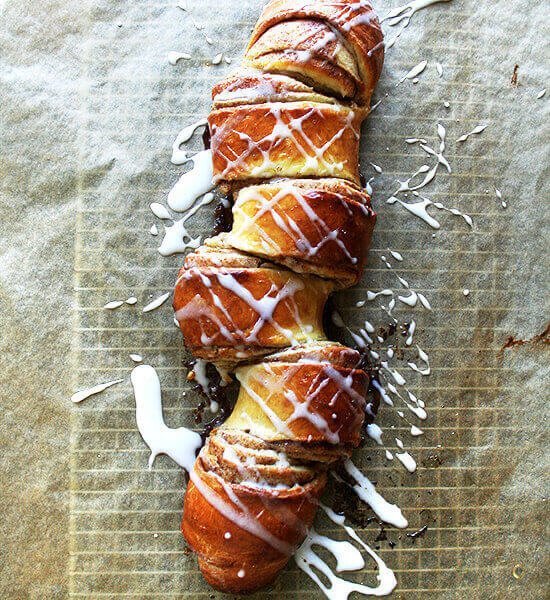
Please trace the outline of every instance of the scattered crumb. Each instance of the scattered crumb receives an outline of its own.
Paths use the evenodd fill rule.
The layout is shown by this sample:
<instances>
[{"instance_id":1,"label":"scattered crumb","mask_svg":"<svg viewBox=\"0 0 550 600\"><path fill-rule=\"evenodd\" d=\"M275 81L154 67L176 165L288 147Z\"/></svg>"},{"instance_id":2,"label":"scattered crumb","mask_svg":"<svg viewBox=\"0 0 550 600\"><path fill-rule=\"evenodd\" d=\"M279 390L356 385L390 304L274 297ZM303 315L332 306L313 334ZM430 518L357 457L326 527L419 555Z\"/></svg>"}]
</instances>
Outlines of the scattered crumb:
<instances>
[{"instance_id":1,"label":"scattered crumb","mask_svg":"<svg viewBox=\"0 0 550 600\"><path fill-rule=\"evenodd\" d=\"M518 86L518 77L519 65L517 64L515 64L511 80L511 85Z\"/></svg>"}]
</instances>

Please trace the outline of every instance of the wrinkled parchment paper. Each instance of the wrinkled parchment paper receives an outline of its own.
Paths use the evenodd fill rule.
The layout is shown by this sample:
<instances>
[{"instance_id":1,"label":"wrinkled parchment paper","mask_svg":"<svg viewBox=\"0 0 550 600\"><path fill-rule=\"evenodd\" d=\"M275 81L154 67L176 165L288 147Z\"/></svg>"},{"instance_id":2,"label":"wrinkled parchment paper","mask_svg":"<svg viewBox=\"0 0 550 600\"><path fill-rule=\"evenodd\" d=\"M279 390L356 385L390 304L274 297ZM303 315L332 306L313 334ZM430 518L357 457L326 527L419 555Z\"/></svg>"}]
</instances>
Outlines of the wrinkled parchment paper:
<instances>
[{"instance_id":1,"label":"wrinkled parchment paper","mask_svg":"<svg viewBox=\"0 0 550 600\"><path fill-rule=\"evenodd\" d=\"M164 259L155 250L161 241L148 233L154 219L148 203L161 201L181 171L169 163L171 143L181 127L208 113L211 84L235 67L262 6L260 1L191 0L185 13L173 2L57 1L1 0L0 5L0 325L1 467L0 596L4 599L218 598L203 581L179 531L184 485L184 473L163 456L147 471L148 452L137 432L129 377L131 352L140 354L160 371L167 423L192 426L195 399L188 389L181 336L172 323L170 303L147 315L140 310L151 298L171 289L182 256ZM411 476L372 442L356 458L387 499L402 506L413 531L428 524L425 535L413 541L402 532L387 530L396 548L374 540L380 529L372 523L362 534L396 572L399 581L395 599L541 599L548 594L548 346L536 341L500 350L509 337L526 340L543 332L549 321L548 96L535 98L548 83L547 6L544 2L454 0L418 12L388 55L376 97L384 100L366 122L362 144L362 171L373 181L375 206L379 217L364 283L335 300L347 324L358 327L365 318L380 326L385 320L376 302L355 310L366 291L396 286L396 280L379 259L390 248L404 254L397 271L430 300L433 311L396 307L398 319L418 322L417 342L429 353L433 372L429 377L406 375L411 389L426 402L428 414L423 436L411 439L404 422L385 406L379 417L387 446L394 449L393 434L403 439L420 466ZM450 176L441 170L425 195L473 216L474 232L458 217L436 211L443 227L437 231L385 199L422 163L424 154L403 139L421 136L436 145L436 122L447 127ZM321 592L292 563L273 587L256 598L322 598ZM71 392L120 377L126 381L76 407L69 402ZM429 63L418 84L396 82L423 58ZM189 225L194 234L210 230L212 205ZM107 301L136 296L139 304L110 311L101 309ZM192 59L171 67L166 58L171 50L191 53ZM461 145L454 140L481 123L489 127ZM233 60L233 64L206 65L221 51ZM381 16L399 2L378 0ZM495 187L502 192L506 210L495 196ZM372 161L384 169L380 176L368 164ZM373 571L359 575L372 583ZM516 64L517 85L510 84ZM318 528L332 531L322 519Z\"/></svg>"}]
</instances>

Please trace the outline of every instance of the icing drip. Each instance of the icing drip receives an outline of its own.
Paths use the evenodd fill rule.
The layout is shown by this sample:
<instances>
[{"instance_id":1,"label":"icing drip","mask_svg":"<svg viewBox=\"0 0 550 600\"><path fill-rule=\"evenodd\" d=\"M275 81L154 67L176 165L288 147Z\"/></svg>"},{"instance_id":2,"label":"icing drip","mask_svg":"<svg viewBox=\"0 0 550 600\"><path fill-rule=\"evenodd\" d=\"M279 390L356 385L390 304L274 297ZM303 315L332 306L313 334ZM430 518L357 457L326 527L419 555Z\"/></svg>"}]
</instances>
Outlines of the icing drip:
<instances>
[{"instance_id":1,"label":"icing drip","mask_svg":"<svg viewBox=\"0 0 550 600\"><path fill-rule=\"evenodd\" d=\"M376 490L374 485L363 475L350 459L344 461L344 467L346 471L352 478L355 482L352 487L357 494L366 504L370 506L377 516L383 521L400 528L407 527L408 523L406 519L403 515L399 507L386 501Z\"/></svg>"},{"instance_id":2,"label":"icing drip","mask_svg":"<svg viewBox=\"0 0 550 600\"><path fill-rule=\"evenodd\" d=\"M419 74L423 72L427 65L427 60L423 60L411 69L400 79L396 85L398 85L408 79L412 79L416 78Z\"/></svg>"},{"instance_id":3,"label":"icing drip","mask_svg":"<svg viewBox=\"0 0 550 600\"><path fill-rule=\"evenodd\" d=\"M143 313L149 312L158 308L167 300L170 295L170 292L167 292L149 303L142 310Z\"/></svg>"},{"instance_id":4,"label":"icing drip","mask_svg":"<svg viewBox=\"0 0 550 600\"><path fill-rule=\"evenodd\" d=\"M155 457L160 454L166 454L179 465L191 472L195 460L196 452L200 447L202 443L200 435L184 427L173 429L166 426L162 415L161 392L160 383L155 369L149 365L139 365L132 370L131 381L134 391L136 406L136 420L138 428L143 439L152 452L149 461L149 466L151 470Z\"/></svg>"},{"instance_id":5,"label":"icing drip","mask_svg":"<svg viewBox=\"0 0 550 600\"><path fill-rule=\"evenodd\" d=\"M382 438L382 430L378 425L374 423L367 424L366 430L369 437L375 441L378 445L383 445Z\"/></svg>"},{"instance_id":6,"label":"icing drip","mask_svg":"<svg viewBox=\"0 0 550 600\"><path fill-rule=\"evenodd\" d=\"M407 452L402 453L396 453L395 455L396 457L411 474L416 470L417 466L416 462L412 456Z\"/></svg>"},{"instance_id":7,"label":"icing drip","mask_svg":"<svg viewBox=\"0 0 550 600\"><path fill-rule=\"evenodd\" d=\"M168 62L172 65L176 65L179 60L189 60L191 59L191 55L187 53L185 53L174 51L170 51L168 54Z\"/></svg>"},{"instance_id":8,"label":"icing drip","mask_svg":"<svg viewBox=\"0 0 550 600\"><path fill-rule=\"evenodd\" d=\"M181 149L181 146L188 141L189 141L197 129L206 125L208 121L204 118L203 118L187 126L178 133L172 147L172 153L171 162L176 165L182 165L190 159L186 151Z\"/></svg>"},{"instance_id":9,"label":"icing drip","mask_svg":"<svg viewBox=\"0 0 550 600\"><path fill-rule=\"evenodd\" d=\"M116 300L118 301L111 301L107 303L103 306L103 308L109 310L113 310L118 308L124 304L124 301L120 301Z\"/></svg>"},{"instance_id":10,"label":"icing drip","mask_svg":"<svg viewBox=\"0 0 550 600\"><path fill-rule=\"evenodd\" d=\"M194 206L179 220L172 225L165 228L164 238L158 250L162 256L168 256L176 253L180 253L190 248L195 249L199 247L201 242L201 236L194 238L192 237L185 226L186 221L196 213L203 206L212 202L214 198L214 194L210 192L205 194L201 201Z\"/></svg>"},{"instance_id":11,"label":"icing drip","mask_svg":"<svg viewBox=\"0 0 550 600\"><path fill-rule=\"evenodd\" d=\"M354 592L366 595L382 596L387 595L395 588L397 582L394 574L370 547L362 541L352 528L345 525L344 517L340 517L329 508L320 503L321 508L334 523L340 525L350 537L360 545L375 562L378 568L377 578L378 582L377 587L371 587L349 581L335 575L330 567L313 550L313 545L322 545L338 559L338 552L342 550L342 546L336 546L332 543L326 545L323 538L307 536L305 541L296 552L295 559L298 566L303 571L314 581L330 600L345 600ZM319 570L329 582L328 587L317 573ZM340 566L345 568L345 564L341 558ZM355 552L352 559L356 560ZM351 570L349 566L344 570Z\"/></svg>"},{"instance_id":12,"label":"icing drip","mask_svg":"<svg viewBox=\"0 0 550 600\"><path fill-rule=\"evenodd\" d=\"M418 11L439 2L447 2L451 0L414 0L392 10L381 20L382 23L387 21L390 26L396 26L399 22L404 21L408 24L414 14Z\"/></svg>"},{"instance_id":13,"label":"icing drip","mask_svg":"<svg viewBox=\"0 0 550 600\"><path fill-rule=\"evenodd\" d=\"M210 191L213 187L212 179L213 175L212 155L211 150L204 150L187 159L193 162L193 168L189 171L183 174L170 191L167 198L168 206L173 210L179 212L184 212L189 209L199 197Z\"/></svg>"},{"instance_id":14,"label":"icing drip","mask_svg":"<svg viewBox=\"0 0 550 600\"><path fill-rule=\"evenodd\" d=\"M468 225L473 229L473 219L468 215L459 211L458 209L448 208L438 202L434 202L428 198L422 196L416 192L412 192L414 196L420 198L419 202L407 203L394 196L390 197L387 201L388 204L398 203L411 213L424 221L434 229L439 229L440 225L439 221L430 215L427 210L428 207L433 205L437 209L445 211L456 216L461 216Z\"/></svg>"},{"instance_id":15,"label":"icing drip","mask_svg":"<svg viewBox=\"0 0 550 600\"><path fill-rule=\"evenodd\" d=\"M172 217L165 206L159 203L150 203L150 208L154 215L158 218L164 220L171 220Z\"/></svg>"},{"instance_id":16,"label":"icing drip","mask_svg":"<svg viewBox=\"0 0 550 600\"><path fill-rule=\"evenodd\" d=\"M97 385L82 391L77 392L71 396L71 402L78 403L91 396L99 393L105 390L114 385L124 381L123 379L118 379L105 383Z\"/></svg>"},{"instance_id":17,"label":"icing drip","mask_svg":"<svg viewBox=\"0 0 550 600\"><path fill-rule=\"evenodd\" d=\"M430 375L431 371L428 355L418 346L417 346L419 357L426 364L426 368L419 368L416 364L412 362L408 362L408 366L414 371L419 373L425 376Z\"/></svg>"},{"instance_id":18,"label":"icing drip","mask_svg":"<svg viewBox=\"0 0 550 600\"><path fill-rule=\"evenodd\" d=\"M422 435L424 433L421 429L414 425L412 425L410 430L410 434L415 437L418 436Z\"/></svg>"},{"instance_id":19,"label":"icing drip","mask_svg":"<svg viewBox=\"0 0 550 600\"><path fill-rule=\"evenodd\" d=\"M416 12L429 6L441 2L447 2L451 0L414 0L392 10L381 20L381 24L386 22L390 27L403 23L400 29L393 39L385 43L385 48L388 49L392 47L403 32Z\"/></svg>"},{"instance_id":20,"label":"icing drip","mask_svg":"<svg viewBox=\"0 0 550 600\"><path fill-rule=\"evenodd\" d=\"M482 132L486 129L487 125L479 125L474 128L474 129L467 133L459 137L456 141L458 142L462 142L466 141L469 137L476 134L480 134Z\"/></svg>"}]
</instances>

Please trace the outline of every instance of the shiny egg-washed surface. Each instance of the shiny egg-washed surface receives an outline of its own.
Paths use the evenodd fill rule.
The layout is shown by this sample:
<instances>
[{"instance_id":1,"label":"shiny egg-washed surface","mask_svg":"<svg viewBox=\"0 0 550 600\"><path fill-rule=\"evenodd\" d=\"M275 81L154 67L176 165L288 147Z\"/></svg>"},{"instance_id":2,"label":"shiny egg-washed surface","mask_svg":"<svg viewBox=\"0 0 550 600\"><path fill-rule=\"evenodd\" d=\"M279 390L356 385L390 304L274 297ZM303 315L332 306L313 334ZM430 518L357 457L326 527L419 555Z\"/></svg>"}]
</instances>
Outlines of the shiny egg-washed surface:
<instances>
[{"instance_id":1,"label":"shiny egg-washed surface","mask_svg":"<svg viewBox=\"0 0 550 600\"><path fill-rule=\"evenodd\" d=\"M193 426L194 397L180 361L186 356L168 302L152 313L140 313L145 304L169 290L182 257L161 258L156 249L161 241L147 233L155 220L147 205L162 201L181 170L169 165L170 146L180 128L208 114L212 85L232 69L232 65L205 66L220 51L234 58L248 38L259 11L258 2L195 2L186 14L172 4L144 1L130 8L99 0L85 5L68 3L44 17L31 10L27 18L9 1L3 15L13 23L41 22L22 53L21 46L1 60L11 61L4 110L13 110L9 149L24 158L9 165L5 196L10 199L28 191L36 221L34 247L47 242L29 270L27 250L15 261L12 250L2 261L7 298L20 298L19 281L24 279L33 304L13 302L12 315L36 319L26 343L21 325L2 329L15 379L27 354L26 386L7 386L14 413L25 416L30 397L44 400L33 431L45 457L71 450L70 483L61 464L28 474L20 467L8 472L28 483L2 490L11 514L17 515L6 544L6 570L25 574L20 580L1 576L2 597L136 598L208 598L210 593L179 533L185 474L163 456L147 471L148 452L137 432L129 378L129 353L139 353L159 370L168 424ZM416 320L415 341L430 354L431 376L406 375L411 390L426 403L428 419L420 424L425 434L413 439L396 413L384 406L379 416L389 450L395 451L391 425L420 465L412 476L371 440L355 459L389 501L400 505L410 524L407 531L386 530L395 547L375 541L380 529L371 523L361 534L397 573L396 599L538 599L545 596L543 537L548 495L544 482L544 389L548 389L548 347L537 341L500 350L509 338L530 339L546 329L548 274L544 136L548 96L535 100L545 83L539 55L531 50L548 36L542 3L451 1L418 12L390 51L373 101L389 96L366 121L361 146L362 172L373 181L373 206L379 216L363 281L340 301L342 317L355 330L367 319L376 326L387 326L385 314L373 302L355 310L368 291L395 288L397 281L379 258L390 248L404 256L395 269L432 302L432 312L400 305L394 311L401 321ZM439 173L424 195L473 216L474 230L450 214L435 213L442 227L436 231L386 198L423 163L425 153L403 141L415 136L437 145L436 122L446 125L452 174ZM273 589L260 593L257 598L323 598L322 594L292 563ZM43 331L74 327L73 360L33 375L37 365L48 365ZM123 377L125 382L73 409L71 428L59 426L58 410L74 391ZM31 46L38 55L71 67L52 79L45 60L40 93L28 75ZM398 80L423 59L429 62L416 85ZM73 263L76 307L74 325L63 293L70 289ZM26 511L42 515L57 502L60 512L24 527ZM105 302L137 296L139 305L103 311ZM210 232L211 214L206 210L191 227L196 234ZM14 249L23 246L20 229L11 232L3 222L2 235ZM49 258L56 274L37 272L37 266L54 248L63 259ZM174 67L166 61L169 50L189 52L193 58ZM64 396L55 380L69 377L75 365L73 385ZM483 122L489 126L460 145L455 140ZM52 142L49 124L67 123L63 136ZM76 230L75 253L57 238ZM50 115L46 125L32 110L39 100ZM399 2L379 2L375 6L381 16ZM322 518L316 527L325 534L336 529ZM35 139L31 157L18 142ZM211 46L193 24L193 18L215 42ZM54 168L37 169L36 162L58 165L62 178ZM519 65L517 87L510 84L515 63ZM428 529L420 538L405 537L426 525ZM59 498L70 485L70 507ZM499 188L508 207L504 210L493 189ZM57 202L64 219L51 219ZM7 436L23 428L21 423L2 432ZM358 576L372 584L373 571ZM10 24L15 39L23 34ZM369 162L383 167L378 175ZM434 64L444 67L440 78Z\"/></svg>"}]
</instances>

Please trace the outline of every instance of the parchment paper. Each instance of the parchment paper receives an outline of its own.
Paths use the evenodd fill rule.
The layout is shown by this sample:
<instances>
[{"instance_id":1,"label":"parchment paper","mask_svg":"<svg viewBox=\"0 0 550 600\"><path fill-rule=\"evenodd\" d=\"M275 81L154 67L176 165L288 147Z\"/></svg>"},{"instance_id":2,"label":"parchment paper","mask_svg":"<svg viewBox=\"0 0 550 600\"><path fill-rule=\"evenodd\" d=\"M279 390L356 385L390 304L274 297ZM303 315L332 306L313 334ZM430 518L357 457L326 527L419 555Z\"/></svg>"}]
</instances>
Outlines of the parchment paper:
<instances>
[{"instance_id":1,"label":"parchment paper","mask_svg":"<svg viewBox=\"0 0 550 600\"><path fill-rule=\"evenodd\" d=\"M182 257L161 258L156 249L161 240L147 234L154 219L148 203L162 200L181 171L169 163L171 143L180 128L208 113L211 85L235 66L263 3L254 0L189 2L185 13L172 2L56 1L3 0L0 4L0 190L1 462L0 596L4 599L221 598L204 583L179 531L184 486L184 473L163 456L147 471L148 452L136 430L128 353L137 352L158 369L162 382L166 419L171 426L193 425L194 398L185 377L182 337L172 324L170 303L145 316L140 310L151 298L171 289ZM407 435L408 426L386 407L379 417L389 449L394 435L404 439L420 466L411 476L372 442L359 455L357 462L389 500L400 504L411 524L407 532L387 531L396 548L375 539L380 530L373 522L362 534L398 575L397 599L541 599L548 595L548 347L542 339L500 350L510 336L524 341L544 332L549 320L548 97L535 98L548 83L547 2L452 0L418 12L388 55L376 96L384 100L365 124L361 156L364 175L375 176L370 160L384 169L373 182L375 208L380 215L363 284L337 296L336 303L347 324L358 327L365 318L381 325L383 313L375 303L359 311L353 308L369 289L395 288L396 280L379 259L390 248L404 254L398 272L431 301L432 312L400 305L395 312L401 321L415 317L418 341L430 356L432 376L407 376L411 390L425 401L429 416L418 439ZM403 139L419 136L436 145L436 122L446 126L452 175L440 172L425 194L474 217L473 233L461 218L435 211L443 226L437 232L386 199L422 162L424 154ZM273 587L255 598L322 598L321 592L291 563ZM120 377L126 381L74 408L68 400L73 391ZM429 63L418 84L396 82L423 58ZM207 232L212 224L211 206L189 225L194 233ZM107 301L136 296L139 304L109 312L102 308ZM170 66L166 58L170 49L190 53L193 59ZM460 146L454 140L482 122L489 126ZM219 51L228 54L234 64L207 65ZM425 524L429 530L415 541L405 536ZM399 2L376 2L381 16ZM506 210L495 196L495 187L502 192ZM443 77L435 71L436 60L443 65ZM372 583L372 570L359 575ZM517 64L517 85L510 84ZM321 519L320 530L332 531Z\"/></svg>"}]
</instances>

